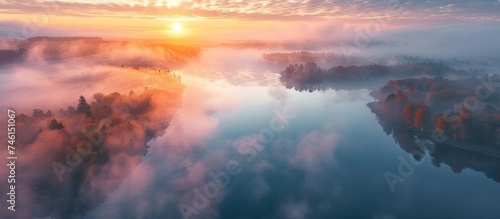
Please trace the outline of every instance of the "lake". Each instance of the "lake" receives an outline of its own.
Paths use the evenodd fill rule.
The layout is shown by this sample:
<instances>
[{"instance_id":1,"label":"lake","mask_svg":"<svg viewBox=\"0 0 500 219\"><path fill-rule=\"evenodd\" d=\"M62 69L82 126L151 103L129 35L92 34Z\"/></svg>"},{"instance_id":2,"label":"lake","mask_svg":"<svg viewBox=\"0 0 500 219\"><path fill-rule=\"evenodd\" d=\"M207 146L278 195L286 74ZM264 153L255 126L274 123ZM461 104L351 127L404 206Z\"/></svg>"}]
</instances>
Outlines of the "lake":
<instances>
[{"instance_id":1,"label":"lake","mask_svg":"<svg viewBox=\"0 0 500 219\"><path fill-rule=\"evenodd\" d=\"M443 218L494 218L500 216L499 200L500 194L499 184L481 172L467 167L472 163L460 164L461 160L455 160L461 168L455 171L446 163L468 155L463 152L442 152L467 155L452 156L439 165L433 164L431 155L427 154L418 162L396 142L394 137L385 133L376 117L366 105L374 100L369 94L369 89L315 91L311 92L286 89L279 81L279 68L267 67L259 61L260 54L268 51L221 49L216 48L205 51L201 58L176 71L187 86L181 107L164 135L149 144L151 147L141 163L108 198L104 203L87 214L87 218L102 218L118 213L124 217L203 218L235 219L240 218ZM491 169L497 167L480 164L482 169Z\"/></svg>"}]
</instances>

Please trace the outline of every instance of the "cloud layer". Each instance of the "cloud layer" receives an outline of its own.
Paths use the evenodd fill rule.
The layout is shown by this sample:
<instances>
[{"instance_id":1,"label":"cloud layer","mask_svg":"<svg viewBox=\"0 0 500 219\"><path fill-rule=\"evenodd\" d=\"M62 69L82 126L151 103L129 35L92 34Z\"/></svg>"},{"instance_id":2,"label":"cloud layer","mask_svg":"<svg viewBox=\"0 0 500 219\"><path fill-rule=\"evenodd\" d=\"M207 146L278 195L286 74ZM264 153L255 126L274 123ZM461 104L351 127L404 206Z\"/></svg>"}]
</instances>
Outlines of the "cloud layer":
<instances>
[{"instance_id":1,"label":"cloud layer","mask_svg":"<svg viewBox=\"0 0 500 219\"><path fill-rule=\"evenodd\" d=\"M4 1L0 2L2 6L0 11L7 13L24 13L29 14L38 13L49 5L57 5L60 15L87 16L126 17L130 16L146 18L156 18L165 16L190 17L225 18L233 18L267 20L303 18L323 19L327 18L360 17L364 19L376 18L383 15L389 4L401 4L405 11L397 17L407 19L423 19L456 20L499 20L498 10L500 6L499 1L491 0L469 1L464 0L456 1L449 0L439 1L398 1L394 0L388 1L367 1L357 0L353 1L333 0L318 0L276 1L272 0L260 1L246 1L234 0L224 1L202 0L177 0L173 1L153 0L117 0L103 1L69 0L60 1L56 4L50 0L42 2L32 0L23 2L13 1Z\"/></svg>"}]
</instances>

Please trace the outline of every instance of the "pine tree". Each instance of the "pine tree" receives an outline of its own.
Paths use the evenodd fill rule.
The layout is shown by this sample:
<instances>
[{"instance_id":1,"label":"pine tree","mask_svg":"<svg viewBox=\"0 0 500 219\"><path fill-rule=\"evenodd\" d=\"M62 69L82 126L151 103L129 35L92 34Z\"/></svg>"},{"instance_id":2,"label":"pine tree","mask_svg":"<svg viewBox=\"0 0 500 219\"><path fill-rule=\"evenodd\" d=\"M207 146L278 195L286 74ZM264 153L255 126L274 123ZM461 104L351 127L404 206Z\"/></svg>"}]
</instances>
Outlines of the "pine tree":
<instances>
[{"instance_id":1,"label":"pine tree","mask_svg":"<svg viewBox=\"0 0 500 219\"><path fill-rule=\"evenodd\" d=\"M46 117L52 117L53 115L52 111L50 110L48 110L45 114Z\"/></svg>"},{"instance_id":2,"label":"pine tree","mask_svg":"<svg viewBox=\"0 0 500 219\"><path fill-rule=\"evenodd\" d=\"M84 96L82 96L84 95L80 96L79 102L77 106L76 110L78 114L82 113L86 115L87 117L91 117L92 116L91 109L90 105L87 102Z\"/></svg>"},{"instance_id":3,"label":"pine tree","mask_svg":"<svg viewBox=\"0 0 500 219\"><path fill-rule=\"evenodd\" d=\"M40 118L44 116L44 111L40 109L36 108L37 109L33 109L32 117Z\"/></svg>"},{"instance_id":4,"label":"pine tree","mask_svg":"<svg viewBox=\"0 0 500 219\"><path fill-rule=\"evenodd\" d=\"M59 130L64 128L64 126L54 118L49 122L48 126L50 130Z\"/></svg>"}]
</instances>

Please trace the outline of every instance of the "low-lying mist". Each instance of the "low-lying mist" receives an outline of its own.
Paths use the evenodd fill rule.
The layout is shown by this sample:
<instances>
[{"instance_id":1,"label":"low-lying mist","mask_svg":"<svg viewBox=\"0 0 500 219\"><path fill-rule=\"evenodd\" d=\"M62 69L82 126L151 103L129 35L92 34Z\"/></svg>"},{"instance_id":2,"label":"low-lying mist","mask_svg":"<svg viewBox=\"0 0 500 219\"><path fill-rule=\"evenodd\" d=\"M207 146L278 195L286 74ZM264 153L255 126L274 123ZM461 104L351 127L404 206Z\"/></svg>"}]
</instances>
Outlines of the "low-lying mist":
<instances>
[{"instance_id":1,"label":"low-lying mist","mask_svg":"<svg viewBox=\"0 0 500 219\"><path fill-rule=\"evenodd\" d=\"M156 77L162 74L167 74L172 70L177 69L198 58L200 52L198 48L170 45L160 45L131 42L119 42L96 40L57 41L53 40L26 40L17 42L18 45L12 44L15 49L1 51L12 51L20 54L18 60L13 60L0 66L0 77L2 105L26 111L35 107L52 109L67 105L76 96L82 95L90 96L97 92L108 93L116 92L127 93L132 90L142 90L145 86L160 85ZM6 52L5 57L10 55Z\"/></svg>"}]
</instances>

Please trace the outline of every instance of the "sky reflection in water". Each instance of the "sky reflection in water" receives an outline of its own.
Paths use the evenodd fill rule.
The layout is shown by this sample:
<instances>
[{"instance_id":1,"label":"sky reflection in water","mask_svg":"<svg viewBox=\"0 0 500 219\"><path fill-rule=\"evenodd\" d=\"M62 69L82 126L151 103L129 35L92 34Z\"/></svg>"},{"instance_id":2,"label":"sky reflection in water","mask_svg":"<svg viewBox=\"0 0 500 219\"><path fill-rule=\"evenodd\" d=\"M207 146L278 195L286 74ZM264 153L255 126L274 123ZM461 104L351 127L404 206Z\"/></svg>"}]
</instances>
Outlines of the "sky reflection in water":
<instances>
[{"instance_id":1,"label":"sky reflection in water","mask_svg":"<svg viewBox=\"0 0 500 219\"><path fill-rule=\"evenodd\" d=\"M192 207L193 189L201 189L213 180L209 174L225 170L227 162L237 162L242 173L231 177L229 185L219 192L217 196L209 200L209 205L191 218L337 218L355 217L372 218L437 217L467 218L479 215L487 217L500 214L496 202L500 194L497 183L478 172L467 169L456 175L445 163L438 168L431 164L431 159L427 154L413 173L395 186L392 193L383 175L387 170L396 173L400 164L399 156L409 160L410 155L399 147L391 136L384 133L375 116L365 105L373 100L369 95L369 90L334 90L311 92L302 92L286 89L276 83L276 75L267 76L259 69L242 68L216 63L202 74L190 72L198 67L191 66L179 71L187 85L182 107L173 120L165 135L154 142L144 161L104 203L89 214L89 218L111 215L133 214L171 218L181 218L179 208L180 202ZM269 123L285 105L293 117L283 131L275 132L270 144L259 144L258 131L269 127ZM256 157L248 161L250 154L240 152L249 145L261 145L262 152L257 150ZM227 69L219 75L215 74L222 65ZM206 65L202 58L199 65Z\"/></svg>"}]
</instances>

